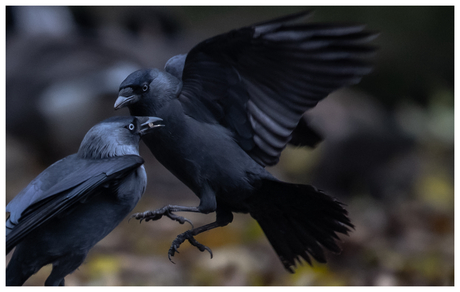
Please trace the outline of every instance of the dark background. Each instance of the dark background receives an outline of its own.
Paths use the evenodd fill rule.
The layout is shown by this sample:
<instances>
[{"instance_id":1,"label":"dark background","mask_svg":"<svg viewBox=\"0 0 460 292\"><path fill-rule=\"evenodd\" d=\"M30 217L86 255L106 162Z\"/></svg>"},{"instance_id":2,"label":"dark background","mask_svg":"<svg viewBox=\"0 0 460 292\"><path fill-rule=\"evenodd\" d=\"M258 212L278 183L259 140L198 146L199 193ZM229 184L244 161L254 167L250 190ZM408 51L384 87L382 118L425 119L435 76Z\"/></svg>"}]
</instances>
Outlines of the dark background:
<instances>
[{"instance_id":1,"label":"dark background","mask_svg":"<svg viewBox=\"0 0 460 292\"><path fill-rule=\"evenodd\" d=\"M328 265L315 263L313 268L305 264L293 274L286 273L257 224L249 215L236 215L233 224L200 235L196 238L214 251L214 259L185 242L171 264L167 257L168 248L175 236L189 228L167 219L139 224L136 220L126 220L90 252L85 263L74 273L66 278L66 285L454 285L454 203L453 180L454 118L453 101L454 7L141 7L6 7L6 203L10 200L37 175L53 162L77 151L84 134L96 123L113 115L128 115L128 109L113 110L119 84L132 71L145 67L162 67L172 55L186 52L201 40L232 29L307 9L316 11L309 21L321 22L366 23L368 29L382 32L374 44L380 48L374 59L375 71L356 86L335 92L307 114L311 122L325 137L325 141L314 150L289 147L282 154L280 163L269 170L281 180L313 184L345 202L356 230L343 238L341 255L328 254ZM149 188L134 212L158 208L166 204L198 205L198 198L157 162L145 146L141 144L141 156L145 157ZM28 281L26 285L43 285L51 267L45 267ZM214 221L214 215L185 214L197 226Z\"/></svg>"}]
</instances>

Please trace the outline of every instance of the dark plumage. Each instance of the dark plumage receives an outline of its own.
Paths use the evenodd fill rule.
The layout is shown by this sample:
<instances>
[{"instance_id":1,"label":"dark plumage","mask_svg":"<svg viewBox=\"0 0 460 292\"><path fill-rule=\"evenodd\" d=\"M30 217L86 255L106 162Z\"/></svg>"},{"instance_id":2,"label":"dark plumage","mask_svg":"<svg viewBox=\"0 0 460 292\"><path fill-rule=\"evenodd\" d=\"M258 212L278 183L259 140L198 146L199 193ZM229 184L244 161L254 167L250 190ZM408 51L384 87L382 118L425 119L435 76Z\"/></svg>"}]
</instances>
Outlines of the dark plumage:
<instances>
[{"instance_id":1,"label":"dark plumage","mask_svg":"<svg viewBox=\"0 0 460 292\"><path fill-rule=\"evenodd\" d=\"M188 240L201 250L210 250L192 237L197 234L230 223L233 218L232 212L248 213L257 220L286 268L289 272L301 258L310 263L310 256L321 262L326 262L322 246L337 253L341 250L335 243L336 233L347 233L352 225L340 203L311 186L291 184L279 181L263 168L277 164L281 152L290 141L296 145L314 145L322 139L302 118L303 114L336 89L358 83L363 76L371 71L370 66L362 59L374 50L366 44L375 34L365 31L363 25L305 24L299 21L309 13L300 13L279 19L230 31L199 43L187 54L174 57L166 64L165 71L154 69L135 71L120 84L119 97L114 105L116 109L127 106L133 115L156 115L166 121L168 126L143 137L144 141L158 160L192 190L201 199L198 207L170 206L136 215L138 219L155 220L165 215L182 223L185 219L170 212L183 211L207 213L216 211L216 222L190 230L178 236L171 246L169 256L173 255L183 241Z\"/></svg>"},{"instance_id":2,"label":"dark plumage","mask_svg":"<svg viewBox=\"0 0 460 292\"><path fill-rule=\"evenodd\" d=\"M64 285L64 277L79 267L92 247L114 229L134 207L144 192L147 181L142 159L138 151L140 137L156 127L155 123L162 119L145 117L112 117L98 124L88 131L82 142L78 153L66 157L51 165L38 176L6 206L6 210L10 215L6 222L6 249L7 255L15 246L16 248L6 270L6 285L21 285L44 265L53 264L53 270L44 285Z\"/></svg>"}]
</instances>

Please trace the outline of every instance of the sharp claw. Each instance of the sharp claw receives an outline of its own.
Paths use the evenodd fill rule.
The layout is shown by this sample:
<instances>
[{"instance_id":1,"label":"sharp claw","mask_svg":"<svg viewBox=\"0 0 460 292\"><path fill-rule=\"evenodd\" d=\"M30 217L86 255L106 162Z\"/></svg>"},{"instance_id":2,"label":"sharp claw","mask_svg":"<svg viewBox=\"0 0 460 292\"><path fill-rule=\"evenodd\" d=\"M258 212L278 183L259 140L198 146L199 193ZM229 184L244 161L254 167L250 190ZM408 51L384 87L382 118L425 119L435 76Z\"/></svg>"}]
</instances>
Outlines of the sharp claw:
<instances>
[{"instance_id":1,"label":"sharp claw","mask_svg":"<svg viewBox=\"0 0 460 292\"><path fill-rule=\"evenodd\" d=\"M192 222L188 219L184 217L176 215L170 211L169 207L167 206L166 206L162 208L154 211L148 211L141 213L136 213L131 216L131 218L134 218L141 221L144 220L147 222L150 221L154 221L159 219L164 216L165 216L171 219L171 220L179 222L181 224L185 224L183 223L188 222L191 226L193 230L194 226Z\"/></svg>"},{"instance_id":2,"label":"sharp claw","mask_svg":"<svg viewBox=\"0 0 460 292\"><path fill-rule=\"evenodd\" d=\"M179 253L178 249L177 248L174 244L174 242L172 246L171 246L169 251L168 252L168 258L170 261L171 262L174 264L176 263L170 258L173 257L176 252Z\"/></svg>"},{"instance_id":3,"label":"sharp claw","mask_svg":"<svg viewBox=\"0 0 460 292\"><path fill-rule=\"evenodd\" d=\"M202 244L197 241L192 237L193 240L189 239L189 241L192 245L196 247L202 252L206 250L207 251L210 253L211 259L213 258L213 254L211 249L208 247Z\"/></svg>"},{"instance_id":4,"label":"sharp claw","mask_svg":"<svg viewBox=\"0 0 460 292\"><path fill-rule=\"evenodd\" d=\"M211 249L209 247L205 246L204 246L206 250L210 253L210 258L212 259L213 258L213 254Z\"/></svg>"},{"instance_id":5,"label":"sharp claw","mask_svg":"<svg viewBox=\"0 0 460 292\"><path fill-rule=\"evenodd\" d=\"M183 219L190 224L193 230L194 226L193 223L188 219L186 218Z\"/></svg>"},{"instance_id":6,"label":"sharp claw","mask_svg":"<svg viewBox=\"0 0 460 292\"><path fill-rule=\"evenodd\" d=\"M175 263L171 258L171 256L168 252L168 259L169 259L171 263L175 264Z\"/></svg>"},{"instance_id":7,"label":"sharp claw","mask_svg":"<svg viewBox=\"0 0 460 292\"><path fill-rule=\"evenodd\" d=\"M202 252L206 250L210 253L211 259L213 258L213 254L211 249L208 247L198 242L193 236L191 232L191 230L189 230L177 236L177 237L173 242L168 252L168 257L170 261L174 263L171 259L171 258L176 252L179 253L178 249L182 243L186 240L188 240L191 245L196 247L197 248Z\"/></svg>"},{"instance_id":8,"label":"sharp claw","mask_svg":"<svg viewBox=\"0 0 460 292\"><path fill-rule=\"evenodd\" d=\"M139 223L141 223L143 219L143 218L140 217L140 214L141 213L134 213L136 214L132 214L128 220L128 224L129 223L131 219L136 218L134 219L138 219L140 218Z\"/></svg>"}]
</instances>

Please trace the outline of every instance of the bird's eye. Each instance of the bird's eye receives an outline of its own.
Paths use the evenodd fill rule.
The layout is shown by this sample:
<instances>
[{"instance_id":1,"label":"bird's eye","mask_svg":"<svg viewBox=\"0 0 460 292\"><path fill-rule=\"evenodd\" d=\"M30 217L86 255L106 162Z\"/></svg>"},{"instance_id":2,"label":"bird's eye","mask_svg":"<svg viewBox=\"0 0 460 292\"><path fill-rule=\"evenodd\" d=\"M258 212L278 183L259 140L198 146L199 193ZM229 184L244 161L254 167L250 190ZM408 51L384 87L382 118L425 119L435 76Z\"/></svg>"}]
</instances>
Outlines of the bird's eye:
<instances>
[{"instance_id":1,"label":"bird's eye","mask_svg":"<svg viewBox=\"0 0 460 292\"><path fill-rule=\"evenodd\" d=\"M144 85L143 85L142 89L144 92L148 90L149 88L150 87L146 84Z\"/></svg>"},{"instance_id":2,"label":"bird's eye","mask_svg":"<svg viewBox=\"0 0 460 292\"><path fill-rule=\"evenodd\" d=\"M128 125L128 129L131 131L135 129L135 125L131 123L131 124Z\"/></svg>"}]
</instances>

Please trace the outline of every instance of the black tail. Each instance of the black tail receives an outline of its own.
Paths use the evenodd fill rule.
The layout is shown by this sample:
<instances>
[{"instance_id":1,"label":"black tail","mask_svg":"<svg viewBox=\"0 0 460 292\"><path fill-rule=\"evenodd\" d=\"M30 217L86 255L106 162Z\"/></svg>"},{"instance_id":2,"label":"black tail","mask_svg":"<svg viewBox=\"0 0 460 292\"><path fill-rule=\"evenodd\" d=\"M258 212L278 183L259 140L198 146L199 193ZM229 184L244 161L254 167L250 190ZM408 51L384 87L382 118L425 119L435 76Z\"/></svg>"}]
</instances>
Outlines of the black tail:
<instances>
[{"instance_id":1,"label":"black tail","mask_svg":"<svg viewBox=\"0 0 460 292\"><path fill-rule=\"evenodd\" d=\"M260 190L250 203L250 214L258 222L286 269L291 272L296 265L295 259L300 262L302 258L311 265L310 255L317 261L322 263L326 262L325 256L322 247L326 248L337 254L342 250L334 241L339 239L336 233L347 234L353 226L347 216L347 211L343 208L341 203L328 196L322 192L309 185L299 185L271 180L263 180Z\"/></svg>"}]
</instances>

